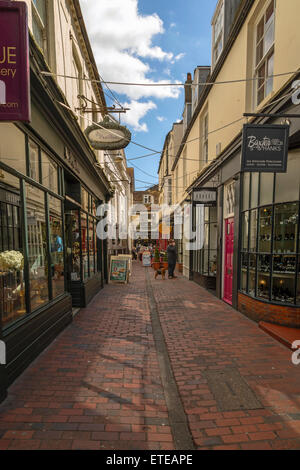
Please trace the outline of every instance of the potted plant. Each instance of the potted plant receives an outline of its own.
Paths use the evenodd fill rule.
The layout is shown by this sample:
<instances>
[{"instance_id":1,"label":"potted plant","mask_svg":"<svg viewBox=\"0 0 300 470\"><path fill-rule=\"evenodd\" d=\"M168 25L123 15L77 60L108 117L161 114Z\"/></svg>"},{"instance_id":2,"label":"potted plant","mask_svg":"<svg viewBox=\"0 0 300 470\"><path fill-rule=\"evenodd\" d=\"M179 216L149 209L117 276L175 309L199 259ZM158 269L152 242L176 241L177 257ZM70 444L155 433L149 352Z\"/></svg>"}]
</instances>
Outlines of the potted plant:
<instances>
[{"instance_id":1,"label":"potted plant","mask_svg":"<svg viewBox=\"0 0 300 470\"><path fill-rule=\"evenodd\" d=\"M166 269L168 269L168 256L167 252L164 252L163 257L163 267Z\"/></svg>"},{"instance_id":2,"label":"potted plant","mask_svg":"<svg viewBox=\"0 0 300 470\"><path fill-rule=\"evenodd\" d=\"M158 270L160 267L160 255L158 247L156 246L154 253L153 269L156 270Z\"/></svg>"}]
</instances>

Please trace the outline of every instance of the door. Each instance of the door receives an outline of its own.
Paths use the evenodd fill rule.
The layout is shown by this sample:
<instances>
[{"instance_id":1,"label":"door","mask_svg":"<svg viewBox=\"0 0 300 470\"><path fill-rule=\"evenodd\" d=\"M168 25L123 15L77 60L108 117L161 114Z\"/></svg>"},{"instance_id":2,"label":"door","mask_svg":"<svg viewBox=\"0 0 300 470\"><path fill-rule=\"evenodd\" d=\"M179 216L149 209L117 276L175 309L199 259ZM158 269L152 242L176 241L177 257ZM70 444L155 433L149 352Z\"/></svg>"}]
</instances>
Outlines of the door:
<instances>
[{"instance_id":1,"label":"door","mask_svg":"<svg viewBox=\"0 0 300 470\"><path fill-rule=\"evenodd\" d=\"M223 300L231 305L232 305L232 300L233 278L233 261L234 239L234 218L230 218L225 220L225 231L224 248L225 252L224 261L224 291Z\"/></svg>"}]
</instances>

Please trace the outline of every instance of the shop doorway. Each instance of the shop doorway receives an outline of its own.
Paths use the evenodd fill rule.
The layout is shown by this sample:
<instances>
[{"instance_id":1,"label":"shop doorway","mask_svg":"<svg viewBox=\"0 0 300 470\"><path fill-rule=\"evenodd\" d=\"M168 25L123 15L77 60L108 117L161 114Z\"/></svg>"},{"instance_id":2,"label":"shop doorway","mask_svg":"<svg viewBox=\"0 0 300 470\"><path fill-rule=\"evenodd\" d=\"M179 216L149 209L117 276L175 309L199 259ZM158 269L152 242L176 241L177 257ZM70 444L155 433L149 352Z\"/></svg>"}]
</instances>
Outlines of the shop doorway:
<instances>
[{"instance_id":1,"label":"shop doorway","mask_svg":"<svg viewBox=\"0 0 300 470\"><path fill-rule=\"evenodd\" d=\"M225 226L224 249L225 253L224 262L224 289L223 300L232 306L233 281L233 262L234 240L234 218L229 218L225 220Z\"/></svg>"}]
</instances>

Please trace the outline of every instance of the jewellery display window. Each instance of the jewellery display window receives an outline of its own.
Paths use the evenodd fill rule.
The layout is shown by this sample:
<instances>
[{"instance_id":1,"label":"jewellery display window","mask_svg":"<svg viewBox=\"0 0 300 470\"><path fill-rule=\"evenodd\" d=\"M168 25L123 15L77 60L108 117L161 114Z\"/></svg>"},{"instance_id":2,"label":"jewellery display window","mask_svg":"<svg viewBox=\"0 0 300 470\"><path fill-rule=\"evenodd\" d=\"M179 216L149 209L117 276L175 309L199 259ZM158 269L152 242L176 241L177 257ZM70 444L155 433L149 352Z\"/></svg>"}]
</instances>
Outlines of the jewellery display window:
<instances>
[{"instance_id":1,"label":"jewellery display window","mask_svg":"<svg viewBox=\"0 0 300 470\"><path fill-rule=\"evenodd\" d=\"M275 198L279 199L279 188L277 175L262 174L253 181L253 175L247 176L246 181L246 200L242 203L242 207L248 209L242 212L240 221L241 231L241 270L239 290L254 297L279 304L300 305L300 300L299 239L300 235L299 224L299 201L275 203ZM260 206L253 210L248 206L257 200L252 194L251 190L258 192L257 203L271 201L268 206ZM298 196L300 191L298 180L294 175L289 175L290 184L298 184ZM295 188L289 188L289 194L296 193ZM292 164L289 168L295 172L295 168ZM300 171L300 167L298 167L298 177ZM245 187L242 194L245 195ZM249 186L249 196L247 192Z\"/></svg>"}]
</instances>

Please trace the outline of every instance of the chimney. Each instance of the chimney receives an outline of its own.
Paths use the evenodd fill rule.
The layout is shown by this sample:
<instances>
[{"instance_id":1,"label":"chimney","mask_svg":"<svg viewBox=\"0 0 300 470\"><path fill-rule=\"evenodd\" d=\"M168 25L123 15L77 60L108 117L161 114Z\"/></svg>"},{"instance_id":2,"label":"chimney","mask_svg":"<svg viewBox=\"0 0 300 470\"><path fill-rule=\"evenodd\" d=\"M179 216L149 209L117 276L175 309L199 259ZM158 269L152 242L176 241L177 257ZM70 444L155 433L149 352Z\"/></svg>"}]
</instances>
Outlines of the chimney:
<instances>
[{"instance_id":1,"label":"chimney","mask_svg":"<svg viewBox=\"0 0 300 470\"><path fill-rule=\"evenodd\" d=\"M187 79L185 83L185 104L193 102L192 101L192 86L191 88L192 81L192 77L191 73L187 73Z\"/></svg>"}]
</instances>

